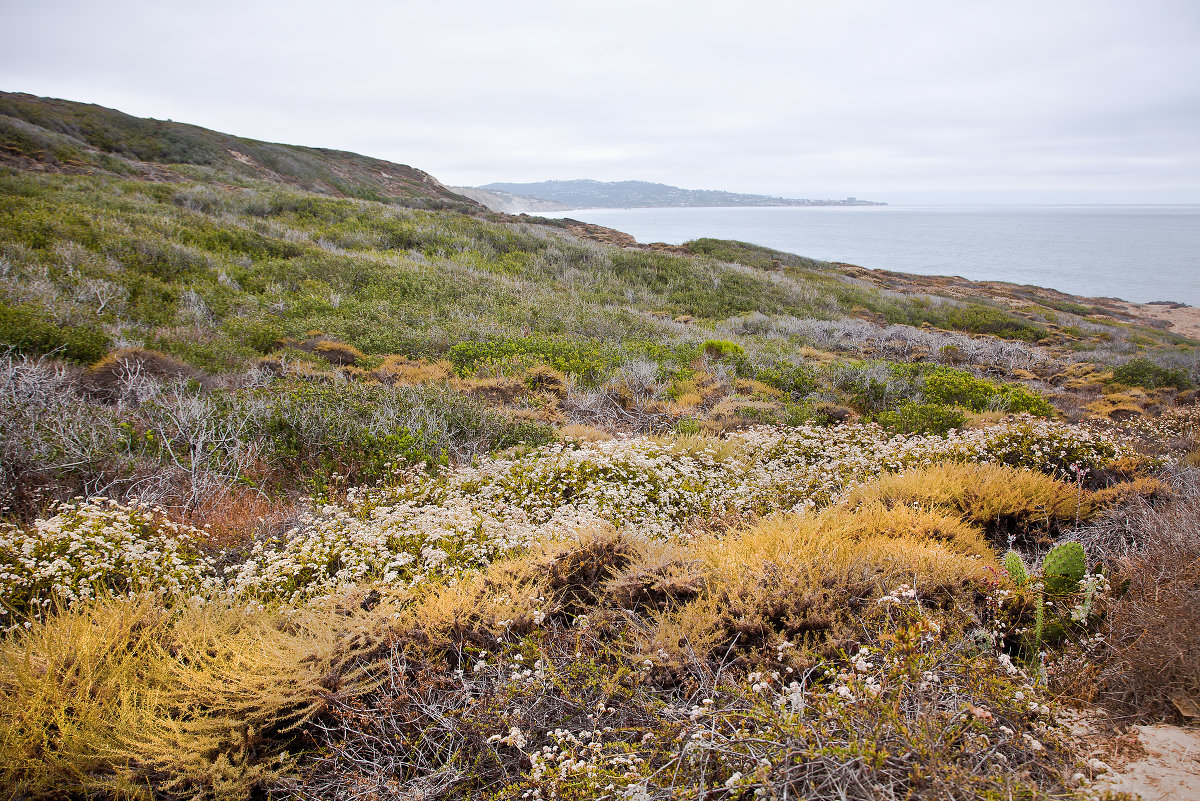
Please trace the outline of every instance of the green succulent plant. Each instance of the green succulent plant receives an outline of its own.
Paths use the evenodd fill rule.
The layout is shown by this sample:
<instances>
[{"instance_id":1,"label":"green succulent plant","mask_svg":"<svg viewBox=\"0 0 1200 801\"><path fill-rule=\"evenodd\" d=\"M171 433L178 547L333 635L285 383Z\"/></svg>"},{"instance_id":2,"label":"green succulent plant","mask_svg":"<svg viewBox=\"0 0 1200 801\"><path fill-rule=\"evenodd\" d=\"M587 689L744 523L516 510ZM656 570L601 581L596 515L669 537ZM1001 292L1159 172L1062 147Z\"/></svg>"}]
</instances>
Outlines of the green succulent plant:
<instances>
[{"instance_id":1,"label":"green succulent plant","mask_svg":"<svg viewBox=\"0 0 1200 801\"><path fill-rule=\"evenodd\" d=\"M1031 600L1034 617L1032 630L1024 641L1022 651L1031 664L1040 665L1042 644L1058 641L1075 623L1082 623L1091 615L1097 596L1099 583L1083 580L1087 573L1086 557L1082 544L1071 541L1057 544L1043 559L1041 570L1033 576L1020 553L1010 549L1003 557L1003 564L1015 587ZM1080 604L1070 613L1072 599L1058 600L1059 596L1072 596L1081 592Z\"/></svg>"},{"instance_id":2,"label":"green succulent plant","mask_svg":"<svg viewBox=\"0 0 1200 801\"><path fill-rule=\"evenodd\" d=\"M1081 543L1071 541L1058 544L1044 558L1042 568L1042 578L1046 591L1053 594L1067 594L1075 591L1086 572L1086 556Z\"/></svg>"},{"instance_id":3,"label":"green succulent plant","mask_svg":"<svg viewBox=\"0 0 1200 801\"><path fill-rule=\"evenodd\" d=\"M1023 559L1019 553L1011 549L1003 556L1003 564L1011 579L1018 588L1023 588L1029 584L1029 573Z\"/></svg>"}]
</instances>

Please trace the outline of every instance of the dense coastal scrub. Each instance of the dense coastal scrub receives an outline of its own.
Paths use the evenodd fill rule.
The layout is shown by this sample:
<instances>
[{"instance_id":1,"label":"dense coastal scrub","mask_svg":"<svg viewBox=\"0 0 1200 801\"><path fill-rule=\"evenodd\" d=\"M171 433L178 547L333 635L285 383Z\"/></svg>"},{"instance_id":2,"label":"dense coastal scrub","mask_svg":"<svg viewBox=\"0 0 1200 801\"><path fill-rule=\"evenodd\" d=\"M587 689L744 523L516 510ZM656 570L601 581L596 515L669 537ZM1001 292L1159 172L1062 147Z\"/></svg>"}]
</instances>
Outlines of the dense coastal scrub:
<instances>
[{"instance_id":1,"label":"dense coastal scrub","mask_svg":"<svg viewBox=\"0 0 1200 801\"><path fill-rule=\"evenodd\" d=\"M1199 693L1197 345L1106 303L1020 288L877 274L738 243L701 238L680 248L615 246L584 225L487 214L413 170L349 154L269 145L98 109L0 96L0 306L0 786L10 798L264 799L1089 798L1105 769L1063 722L1073 705L1111 725L1168 718L1175 698Z\"/></svg>"},{"instance_id":2,"label":"dense coastal scrub","mask_svg":"<svg viewBox=\"0 0 1200 801\"><path fill-rule=\"evenodd\" d=\"M1091 773L1055 716L1049 688L1078 686L1080 658L1115 688L1154 645L1092 638L1132 612L1114 588L1161 546L1110 534L1114 493L1092 489L1117 480L1123 504L1191 503L1162 481L1120 482L1154 468L1120 442L1080 426L1017 417L952 435L890 435L873 424L752 429L722 437L621 438L550 445L458 467L397 469L387 480L315 503L285 531L230 548L204 529L177 524L163 509L96 500L67 503L29 528L8 527L0 544L8 627L0 672L5 708L5 783L31 797L53 792L70 775L87 792L186 798L258 792L310 798L434 790L448 796L667 797L699 787L731 799L746 790L876 797L879 792L1040 793L1084 789L1075 773ZM1038 581L1037 554L1070 530L1117 573L1078 577L1051 597ZM1026 551L1032 577L1012 578L999 556L1010 545ZM1186 684L1195 666L1170 663L1162 672ZM1194 417L1184 417L1176 430L1194 435Z\"/></svg>"}]
</instances>

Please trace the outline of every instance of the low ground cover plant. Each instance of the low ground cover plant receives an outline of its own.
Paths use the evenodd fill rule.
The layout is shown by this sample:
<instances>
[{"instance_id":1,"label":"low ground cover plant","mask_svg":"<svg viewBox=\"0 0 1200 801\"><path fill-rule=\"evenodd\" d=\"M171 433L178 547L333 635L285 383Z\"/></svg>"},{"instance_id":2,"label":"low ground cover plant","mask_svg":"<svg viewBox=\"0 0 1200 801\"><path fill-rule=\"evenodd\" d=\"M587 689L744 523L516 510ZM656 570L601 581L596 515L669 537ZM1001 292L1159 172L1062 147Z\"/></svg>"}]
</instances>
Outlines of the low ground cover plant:
<instances>
[{"instance_id":1,"label":"low ground cover plant","mask_svg":"<svg viewBox=\"0 0 1200 801\"><path fill-rule=\"evenodd\" d=\"M1076 643L1093 643L1099 619L1114 619L1108 585L1088 576L1050 594L1050 561L1035 567L1041 543L1097 514L1085 475L1122 475L1132 451L1108 432L1030 416L1014 416L979 428L900 436L872 423L754 428L717 436L585 437L440 467L393 464L375 482L324 495L286 525L230 549L152 509L95 500L76 500L30 526L5 528L3 590L7 609L0 700L7 705L5 783L26 795L53 794L53 784L127 797L254 796L349 797L351 792L421 792L437 797L670 797L682 792L734 798L744 793L835 793L864 798L911 793L1070 795L1081 765L1046 693ZM1026 550L1024 584L999 559L1010 542ZM77 701L79 682L100 682L111 690ZM60 737L36 740L52 719Z\"/></svg>"},{"instance_id":2,"label":"low ground cover plant","mask_svg":"<svg viewBox=\"0 0 1200 801\"><path fill-rule=\"evenodd\" d=\"M1024 542L1054 533L1060 521L1085 519L1092 507L1082 490L1048 478L1025 481L1019 471L970 466L982 462L1008 464L1062 478L1097 469L1123 453L1122 448L1077 426L1015 418L994 426L949 435L891 436L875 425L753 429L723 440L696 438L679 443L636 438L546 446L518 456L434 471L393 465L381 483L351 489L342 500L319 502L286 530L258 541L216 578L231 595L289 602L369 580L408 585L484 567L497 557L567 533L603 523L665 540L684 538L718 520L727 525L776 512L823 508L849 493L853 503L868 500L855 487L889 473L939 463L965 463L874 485L877 500L892 505L909 503L904 486L917 488L915 502L952 510L991 530L993 539L1019 535ZM143 563L158 571L160 556L174 567L199 570L198 531L169 527L161 513L99 500L63 506L58 514L27 529L9 526L3 553L10 570L2 579L8 604L23 609L33 602L49 603L53 593L74 601L81 586L113 589L118 576L140 582ZM165 574L155 583L165 591L182 592ZM187 586L203 582L196 571Z\"/></svg>"}]
</instances>

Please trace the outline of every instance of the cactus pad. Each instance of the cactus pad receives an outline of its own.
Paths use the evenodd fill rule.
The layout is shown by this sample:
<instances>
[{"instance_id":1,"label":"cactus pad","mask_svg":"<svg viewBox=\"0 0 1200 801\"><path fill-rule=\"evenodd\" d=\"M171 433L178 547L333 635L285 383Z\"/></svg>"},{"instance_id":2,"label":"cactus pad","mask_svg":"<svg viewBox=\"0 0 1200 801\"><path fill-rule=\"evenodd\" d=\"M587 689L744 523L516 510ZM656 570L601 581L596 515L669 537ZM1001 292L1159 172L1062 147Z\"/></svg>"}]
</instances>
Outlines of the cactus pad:
<instances>
[{"instance_id":1,"label":"cactus pad","mask_svg":"<svg viewBox=\"0 0 1200 801\"><path fill-rule=\"evenodd\" d=\"M1054 593L1069 593L1075 590L1086 572L1086 558L1082 545L1074 541L1061 543L1053 548L1043 560L1042 571L1043 581L1047 591Z\"/></svg>"},{"instance_id":2,"label":"cactus pad","mask_svg":"<svg viewBox=\"0 0 1200 801\"><path fill-rule=\"evenodd\" d=\"M1023 587L1027 585L1029 580L1029 575L1025 564L1020 554L1013 550L1009 550L1004 556L1003 560L1003 564L1014 584L1018 587Z\"/></svg>"}]
</instances>

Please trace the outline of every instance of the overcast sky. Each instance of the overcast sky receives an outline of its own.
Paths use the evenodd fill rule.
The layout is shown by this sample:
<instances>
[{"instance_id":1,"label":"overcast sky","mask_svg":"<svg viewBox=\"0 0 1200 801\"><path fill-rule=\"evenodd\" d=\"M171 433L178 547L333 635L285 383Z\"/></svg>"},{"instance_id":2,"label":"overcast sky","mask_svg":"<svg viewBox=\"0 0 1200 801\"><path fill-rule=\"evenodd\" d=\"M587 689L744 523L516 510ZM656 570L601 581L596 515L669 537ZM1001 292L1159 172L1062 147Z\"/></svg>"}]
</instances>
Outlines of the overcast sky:
<instances>
[{"instance_id":1,"label":"overcast sky","mask_svg":"<svg viewBox=\"0 0 1200 801\"><path fill-rule=\"evenodd\" d=\"M140 116L174 119L257 139L351 150L421 167L449 185L578 178L650 180L682 186L803 197L859 197L897 202L1200 202L1200 0L990 0L768 0L598 3L471 0L311 2L108 2L0 1L0 89L103 104Z\"/></svg>"}]
</instances>

